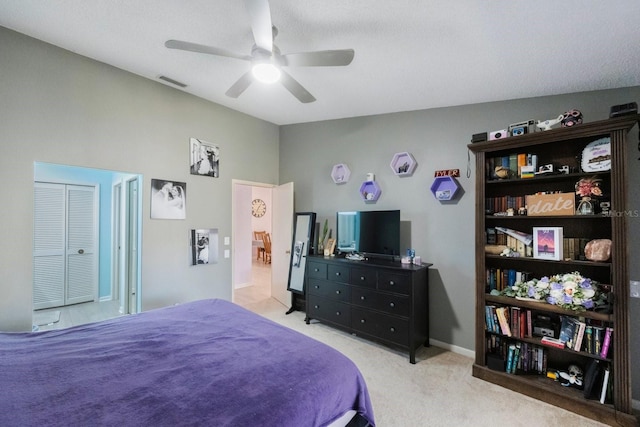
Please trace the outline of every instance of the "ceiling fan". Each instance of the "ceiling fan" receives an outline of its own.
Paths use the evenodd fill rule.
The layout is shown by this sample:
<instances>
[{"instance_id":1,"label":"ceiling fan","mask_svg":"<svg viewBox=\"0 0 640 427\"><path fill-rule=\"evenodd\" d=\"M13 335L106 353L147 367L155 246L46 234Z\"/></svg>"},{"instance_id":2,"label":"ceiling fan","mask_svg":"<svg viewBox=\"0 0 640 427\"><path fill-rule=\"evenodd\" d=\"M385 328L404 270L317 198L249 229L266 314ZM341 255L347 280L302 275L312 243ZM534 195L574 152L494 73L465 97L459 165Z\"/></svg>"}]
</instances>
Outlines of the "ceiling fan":
<instances>
[{"instance_id":1,"label":"ceiling fan","mask_svg":"<svg viewBox=\"0 0 640 427\"><path fill-rule=\"evenodd\" d=\"M277 34L277 29L272 25L270 9L268 0L244 0L250 17L252 31L255 43L249 55L242 55L219 48L178 40L169 40L164 43L167 48L183 50L214 55L247 61L252 64L252 68L244 74L226 91L226 95L233 98L240 96L255 79L267 83L273 83L279 80L285 88L302 103L309 103L316 100L311 93L285 71L282 67L297 66L346 66L352 62L354 55L354 49L332 50L283 54L273 42Z\"/></svg>"}]
</instances>

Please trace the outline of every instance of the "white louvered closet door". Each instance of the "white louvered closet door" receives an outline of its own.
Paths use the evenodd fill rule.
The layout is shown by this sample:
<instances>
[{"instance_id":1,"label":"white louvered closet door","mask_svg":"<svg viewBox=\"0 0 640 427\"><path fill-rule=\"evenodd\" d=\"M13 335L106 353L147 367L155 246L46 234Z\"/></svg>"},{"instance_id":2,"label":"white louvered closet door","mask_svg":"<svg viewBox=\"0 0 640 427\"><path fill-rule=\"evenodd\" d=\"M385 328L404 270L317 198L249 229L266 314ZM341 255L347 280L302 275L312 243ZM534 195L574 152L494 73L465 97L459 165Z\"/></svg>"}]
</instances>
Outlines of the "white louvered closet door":
<instances>
[{"instance_id":1,"label":"white louvered closet door","mask_svg":"<svg viewBox=\"0 0 640 427\"><path fill-rule=\"evenodd\" d=\"M97 207L95 187L45 183L35 183L34 218L34 308L39 309L91 301L96 298L98 280L97 257Z\"/></svg>"}]
</instances>

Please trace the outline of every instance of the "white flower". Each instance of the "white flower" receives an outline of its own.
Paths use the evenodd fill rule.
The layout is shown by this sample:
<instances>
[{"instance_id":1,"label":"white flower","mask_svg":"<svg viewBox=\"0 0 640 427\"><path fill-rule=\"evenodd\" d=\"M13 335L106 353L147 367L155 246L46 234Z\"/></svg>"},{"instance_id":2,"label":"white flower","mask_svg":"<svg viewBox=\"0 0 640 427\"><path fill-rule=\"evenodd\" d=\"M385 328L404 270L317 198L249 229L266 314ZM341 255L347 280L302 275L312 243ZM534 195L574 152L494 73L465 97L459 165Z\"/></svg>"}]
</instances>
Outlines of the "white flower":
<instances>
[{"instance_id":1,"label":"white flower","mask_svg":"<svg viewBox=\"0 0 640 427\"><path fill-rule=\"evenodd\" d=\"M590 299L594 297L596 292L595 291L594 289L582 289L582 293L584 298L586 299Z\"/></svg>"}]
</instances>

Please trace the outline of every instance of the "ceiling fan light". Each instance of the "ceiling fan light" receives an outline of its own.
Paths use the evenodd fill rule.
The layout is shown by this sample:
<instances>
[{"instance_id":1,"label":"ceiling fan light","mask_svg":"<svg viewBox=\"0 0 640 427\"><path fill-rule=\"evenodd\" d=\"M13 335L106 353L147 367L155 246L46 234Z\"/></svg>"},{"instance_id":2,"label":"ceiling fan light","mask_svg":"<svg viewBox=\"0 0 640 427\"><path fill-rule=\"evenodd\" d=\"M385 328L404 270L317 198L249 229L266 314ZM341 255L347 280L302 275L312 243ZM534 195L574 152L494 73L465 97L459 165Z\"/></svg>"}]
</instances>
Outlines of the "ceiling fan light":
<instances>
[{"instance_id":1,"label":"ceiling fan light","mask_svg":"<svg viewBox=\"0 0 640 427\"><path fill-rule=\"evenodd\" d=\"M271 84L276 82L280 79L281 73L278 67L271 63L258 63L252 66L252 74L259 82Z\"/></svg>"}]
</instances>

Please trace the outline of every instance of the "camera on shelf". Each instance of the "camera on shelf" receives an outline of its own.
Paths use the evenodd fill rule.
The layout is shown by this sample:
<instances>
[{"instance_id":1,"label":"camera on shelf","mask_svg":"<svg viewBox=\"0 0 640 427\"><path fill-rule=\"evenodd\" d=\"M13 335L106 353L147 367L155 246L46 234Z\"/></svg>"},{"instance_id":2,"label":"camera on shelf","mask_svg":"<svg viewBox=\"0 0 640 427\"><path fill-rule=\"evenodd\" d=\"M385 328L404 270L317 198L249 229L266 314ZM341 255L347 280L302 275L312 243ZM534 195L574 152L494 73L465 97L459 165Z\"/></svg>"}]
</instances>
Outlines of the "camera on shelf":
<instances>
[{"instance_id":1,"label":"camera on shelf","mask_svg":"<svg viewBox=\"0 0 640 427\"><path fill-rule=\"evenodd\" d=\"M559 330L558 324L549 316L538 314L533 318L533 335L538 336L545 336L553 338L557 338Z\"/></svg>"},{"instance_id":2,"label":"camera on shelf","mask_svg":"<svg viewBox=\"0 0 640 427\"><path fill-rule=\"evenodd\" d=\"M494 140L501 139L505 138L509 136L509 133L507 129L501 129L503 130L499 130L491 132L490 132L489 136L489 140Z\"/></svg>"},{"instance_id":3,"label":"camera on shelf","mask_svg":"<svg viewBox=\"0 0 640 427\"><path fill-rule=\"evenodd\" d=\"M508 130L510 136L520 136L526 134L535 132L535 123L533 119L526 121L509 125Z\"/></svg>"}]
</instances>

